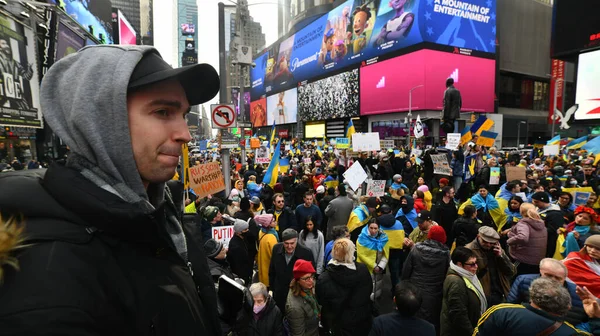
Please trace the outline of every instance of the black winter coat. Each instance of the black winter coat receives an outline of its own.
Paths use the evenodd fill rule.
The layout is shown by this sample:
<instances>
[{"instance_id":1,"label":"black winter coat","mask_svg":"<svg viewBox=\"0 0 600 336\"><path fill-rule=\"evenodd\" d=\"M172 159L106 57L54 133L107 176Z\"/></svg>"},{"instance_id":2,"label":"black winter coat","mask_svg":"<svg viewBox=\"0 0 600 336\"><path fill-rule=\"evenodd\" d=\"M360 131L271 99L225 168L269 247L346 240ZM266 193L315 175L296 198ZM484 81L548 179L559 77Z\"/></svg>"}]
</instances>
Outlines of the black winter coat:
<instances>
[{"instance_id":1,"label":"black winter coat","mask_svg":"<svg viewBox=\"0 0 600 336\"><path fill-rule=\"evenodd\" d=\"M273 299L269 297L265 308L259 314L258 320L255 320L252 316L247 332L247 336L283 336L283 316Z\"/></svg>"},{"instance_id":2,"label":"black winter coat","mask_svg":"<svg viewBox=\"0 0 600 336\"><path fill-rule=\"evenodd\" d=\"M433 324L439 329L439 324L442 301L442 293L443 285L449 265L450 259L450 254L447 246L439 242L432 240L427 240L423 242L416 244L409 254L404 264L401 276L403 280L408 280L420 289L421 294L423 298L423 302L419 311L415 316L426 320Z\"/></svg>"},{"instance_id":3,"label":"black winter coat","mask_svg":"<svg viewBox=\"0 0 600 336\"><path fill-rule=\"evenodd\" d=\"M456 206L453 200L448 203L444 203L442 198L432 208L432 217L439 225L443 227L445 231L447 236L447 240L446 245L451 247L455 239L452 228L453 224L458 217L458 211Z\"/></svg>"},{"instance_id":4,"label":"black winter coat","mask_svg":"<svg viewBox=\"0 0 600 336\"><path fill-rule=\"evenodd\" d=\"M280 237L285 229L290 228L294 229L299 232L300 231L296 222L296 218L292 210L288 207L285 206L277 220L279 227L279 232ZM269 214L273 214L275 219L274 209L270 209L266 212Z\"/></svg>"},{"instance_id":5,"label":"black winter coat","mask_svg":"<svg viewBox=\"0 0 600 336\"><path fill-rule=\"evenodd\" d=\"M369 272L366 266L361 263L355 263L357 270L352 270L345 266L339 265L329 265L319 278L316 287L317 300L322 306L322 316L321 320L324 327L332 331L336 335L367 335L371 329L372 319L372 302L370 298L373 288L372 280Z\"/></svg>"},{"instance_id":6,"label":"black winter coat","mask_svg":"<svg viewBox=\"0 0 600 336\"><path fill-rule=\"evenodd\" d=\"M286 263L285 256L285 251L283 242L274 245L269 270L269 278L270 290L272 290L275 303L279 308L281 312L285 312L285 306L289 289L290 283L293 278L293 267L296 261L299 259L310 261L316 269L316 265L313 256L312 252L308 249L298 244L292 257L289 263Z\"/></svg>"},{"instance_id":7,"label":"black winter coat","mask_svg":"<svg viewBox=\"0 0 600 336\"><path fill-rule=\"evenodd\" d=\"M236 235L230 240L227 255L227 260L233 273L234 273L244 280L246 284L249 284L253 274L254 258L250 254L245 240L240 237Z\"/></svg>"},{"instance_id":8,"label":"black winter coat","mask_svg":"<svg viewBox=\"0 0 600 336\"><path fill-rule=\"evenodd\" d=\"M452 231L455 238L457 247L464 246L469 243L473 241L476 237L479 229L481 225L477 221L476 219L470 218L460 217L454 222Z\"/></svg>"},{"instance_id":9,"label":"black winter coat","mask_svg":"<svg viewBox=\"0 0 600 336\"><path fill-rule=\"evenodd\" d=\"M4 282L0 289L0 323L2 335L164 335L220 335L216 295L204 251L185 228L189 264L176 252L165 228L165 212L177 211L168 200L150 214L144 214L140 208L97 186L75 170L58 165L52 165L43 178L39 176L44 170L0 174L0 190L11 190L11 193L0 193L0 207L3 211L16 210L25 216L27 244L17 255L20 265L18 273L7 267Z\"/></svg>"}]
</instances>

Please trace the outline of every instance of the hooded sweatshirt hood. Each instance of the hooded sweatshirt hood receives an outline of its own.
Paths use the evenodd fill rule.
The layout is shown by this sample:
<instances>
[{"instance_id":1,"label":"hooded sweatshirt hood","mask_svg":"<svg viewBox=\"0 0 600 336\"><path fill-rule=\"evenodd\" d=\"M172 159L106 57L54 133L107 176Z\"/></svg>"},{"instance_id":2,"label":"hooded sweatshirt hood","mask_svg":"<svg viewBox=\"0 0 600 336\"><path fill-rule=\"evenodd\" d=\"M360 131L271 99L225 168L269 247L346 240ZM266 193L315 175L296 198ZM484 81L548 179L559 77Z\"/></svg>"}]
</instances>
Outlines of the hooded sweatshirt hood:
<instances>
[{"instance_id":1,"label":"hooded sweatshirt hood","mask_svg":"<svg viewBox=\"0 0 600 336\"><path fill-rule=\"evenodd\" d=\"M407 214L412 210L414 209L414 200L411 196L405 195L400 198L401 203L403 198L407 200L407 204L402 204L401 207L404 213Z\"/></svg>"},{"instance_id":2,"label":"hooded sweatshirt hood","mask_svg":"<svg viewBox=\"0 0 600 336\"><path fill-rule=\"evenodd\" d=\"M52 129L69 147L71 152L84 159L91 165L96 167L115 181L123 184L141 198L147 200L148 196L138 171L133 153L128 120L127 103L127 88L133 70L145 54L157 52L155 48L146 46L128 46L104 45L83 48L78 52L62 59L51 67L44 77L41 86L40 98L44 117ZM160 191L164 189L164 184L154 189ZM123 197L123 190L119 190L118 194Z\"/></svg>"},{"instance_id":3,"label":"hooded sweatshirt hood","mask_svg":"<svg viewBox=\"0 0 600 336\"><path fill-rule=\"evenodd\" d=\"M547 208L543 209L540 208L538 214L542 214L551 211L561 211L561 209L559 205L555 204L549 204L549 205Z\"/></svg>"}]
</instances>

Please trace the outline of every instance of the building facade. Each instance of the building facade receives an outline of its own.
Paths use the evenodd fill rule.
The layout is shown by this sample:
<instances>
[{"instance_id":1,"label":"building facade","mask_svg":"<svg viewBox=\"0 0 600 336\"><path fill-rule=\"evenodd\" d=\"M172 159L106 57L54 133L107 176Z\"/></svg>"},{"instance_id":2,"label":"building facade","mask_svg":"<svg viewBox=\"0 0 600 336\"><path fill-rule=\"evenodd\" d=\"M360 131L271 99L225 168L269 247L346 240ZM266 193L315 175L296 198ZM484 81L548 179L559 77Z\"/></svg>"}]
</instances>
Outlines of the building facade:
<instances>
[{"instance_id":1,"label":"building facade","mask_svg":"<svg viewBox=\"0 0 600 336\"><path fill-rule=\"evenodd\" d=\"M141 5L140 0L111 0L113 8L118 8L125 16L129 22L135 30L137 34L137 45L141 44L141 31L140 27L141 13Z\"/></svg>"},{"instance_id":2,"label":"building facade","mask_svg":"<svg viewBox=\"0 0 600 336\"><path fill-rule=\"evenodd\" d=\"M178 0L178 5L177 9L178 13L178 19L177 23L178 37L179 66L195 64L198 62L196 48L197 42L198 12L196 0Z\"/></svg>"}]
</instances>

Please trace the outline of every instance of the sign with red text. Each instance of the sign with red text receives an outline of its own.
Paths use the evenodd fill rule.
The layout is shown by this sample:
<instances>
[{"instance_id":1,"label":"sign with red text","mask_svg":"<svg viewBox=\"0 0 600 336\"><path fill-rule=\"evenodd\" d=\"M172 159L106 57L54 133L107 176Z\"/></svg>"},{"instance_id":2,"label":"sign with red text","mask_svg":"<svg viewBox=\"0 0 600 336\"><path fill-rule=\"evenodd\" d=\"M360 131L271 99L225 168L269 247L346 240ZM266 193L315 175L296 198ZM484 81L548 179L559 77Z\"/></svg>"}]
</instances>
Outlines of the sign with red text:
<instances>
[{"instance_id":1,"label":"sign with red text","mask_svg":"<svg viewBox=\"0 0 600 336\"><path fill-rule=\"evenodd\" d=\"M233 225L230 225L226 226L216 226L211 228L211 233L212 237L215 241L219 241L223 243L225 247L228 247L229 242L234 235L234 227Z\"/></svg>"},{"instance_id":2,"label":"sign with red text","mask_svg":"<svg viewBox=\"0 0 600 336\"><path fill-rule=\"evenodd\" d=\"M207 195L216 193L225 189L225 183L223 175L218 162L210 162L212 163L203 164L192 167L189 170L191 179L190 182L191 187L199 198L207 197Z\"/></svg>"}]
</instances>

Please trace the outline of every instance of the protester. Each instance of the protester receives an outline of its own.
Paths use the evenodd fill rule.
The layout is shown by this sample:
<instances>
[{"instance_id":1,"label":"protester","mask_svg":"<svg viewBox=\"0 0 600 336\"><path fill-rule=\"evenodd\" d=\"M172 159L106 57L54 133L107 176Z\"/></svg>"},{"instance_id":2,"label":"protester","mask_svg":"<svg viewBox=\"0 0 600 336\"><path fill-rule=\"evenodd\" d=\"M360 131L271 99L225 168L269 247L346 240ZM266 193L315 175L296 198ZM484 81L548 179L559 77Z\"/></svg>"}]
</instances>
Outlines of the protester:
<instances>
[{"instance_id":1,"label":"protester","mask_svg":"<svg viewBox=\"0 0 600 336\"><path fill-rule=\"evenodd\" d=\"M324 238L322 233L317 225L313 222L312 217L307 217L302 230L299 235L298 243L311 251L313 255L313 259L317 265L316 270L317 275L319 275L323 272L324 268Z\"/></svg>"},{"instance_id":2,"label":"protester","mask_svg":"<svg viewBox=\"0 0 600 336\"><path fill-rule=\"evenodd\" d=\"M328 223L326 236L326 240L334 240L333 234L334 228L343 226L346 227L352 211L354 207L351 199L347 197L346 189L343 184L339 184L336 189L336 198L331 201L327 206L324 213L328 218Z\"/></svg>"},{"instance_id":3,"label":"protester","mask_svg":"<svg viewBox=\"0 0 600 336\"><path fill-rule=\"evenodd\" d=\"M559 206L555 204L551 204L547 193L543 192L536 192L531 196L533 205L537 206L537 210L540 217L544 222L548 232L548 240L546 252L546 257L553 257L556 249L556 243L558 236L558 229L563 227L564 223L564 219Z\"/></svg>"},{"instance_id":4,"label":"protester","mask_svg":"<svg viewBox=\"0 0 600 336\"><path fill-rule=\"evenodd\" d=\"M439 333L439 328L440 314L442 302L442 290L450 259L449 249L446 245L446 234L444 229L440 226L436 225L431 227L427 235L428 239L424 242L418 243L411 250L404 264L401 279L409 281L419 289L424 301L416 317L424 319L434 325Z\"/></svg>"},{"instance_id":5,"label":"protester","mask_svg":"<svg viewBox=\"0 0 600 336\"><path fill-rule=\"evenodd\" d=\"M227 256L227 260L231 268L232 272L238 275L244 281L246 285L250 285L253 273L254 257L249 250L246 240L250 230L248 221L238 220L235 221L234 228L234 235L229 242Z\"/></svg>"},{"instance_id":6,"label":"protester","mask_svg":"<svg viewBox=\"0 0 600 336\"><path fill-rule=\"evenodd\" d=\"M229 194L229 199L235 202L240 203L241 199L245 197L244 188L244 183L243 179L237 179L233 181L233 183L234 187Z\"/></svg>"},{"instance_id":7,"label":"protester","mask_svg":"<svg viewBox=\"0 0 600 336\"><path fill-rule=\"evenodd\" d=\"M250 200L251 207L250 211L251 210L254 215L254 216L259 215L265 214L266 212L262 203L259 197L255 196L253 196Z\"/></svg>"},{"instance_id":8,"label":"protester","mask_svg":"<svg viewBox=\"0 0 600 336\"><path fill-rule=\"evenodd\" d=\"M297 206L295 212L296 221L297 225L302 225L306 222L306 218L311 217L316 224L320 226L322 219L321 211L317 206L313 204L314 199L314 195L312 192L308 192L303 196L304 203Z\"/></svg>"},{"instance_id":9,"label":"protester","mask_svg":"<svg viewBox=\"0 0 600 336\"><path fill-rule=\"evenodd\" d=\"M254 219L260 228L258 239L259 248L258 246L257 260L259 280L268 287L272 286L270 283L269 268L271 263L273 248L280 240L279 235L275 229L276 223L272 214L258 215Z\"/></svg>"},{"instance_id":10,"label":"protester","mask_svg":"<svg viewBox=\"0 0 600 336\"><path fill-rule=\"evenodd\" d=\"M478 231L481 226L477 218L477 212L475 206L469 205L463 208L463 215L454 222L452 230L454 235L456 239L456 247L463 246L471 242L477 237Z\"/></svg>"},{"instance_id":11,"label":"protester","mask_svg":"<svg viewBox=\"0 0 600 336\"><path fill-rule=\"evenodd\" d=\"M273 208L268 210L268 213L273 215L276 223L276 227L275 228L280 234L288 228L297 229L296 217L292 211L289 207L285 206L285 200L284 195L280 193L276 193L273 197Z\"/></svg>"},{"instance_id":12,"label":"protester","mask_svg":"<svg viewBox=\"0 0 600 336\"><path fill-rule=\"evenodd\" d=\"M532 204L528 203L523 203L520 208L520 212L522 217L516 225L509 229L507 242L511 258L516 261L516 269L517 275L526 274L539 273L539 262L545 257L547 241L547 231L543 222Z\"/></svg>"},{"instance_id":13,"label":"protester","mask_svg":"<svg viewBox=\"0 0 600 336\"><path fill-rule=\"evenodd\" d=\"M473 251L465 247L457 247L452 253L450 265L443 287L443 296L441 316L441 336L455 336L472 335L475 327L480 316L484 313L488 306L485 293L481 284L476 274L478 269L477 257Z\"/></svg>"},{"instance_id":14,"label":"protester","mask_svg":"<svg viewBox=\"0 0 600 336\"><path fill-rule=\"evenodd\" d=\"M335 335L366 335L371 327L373 304L371 300L371 294L373 290L373 282L366 265L354 261L355 245L347 238L339 238L333 243L332 258L324 272L318 279L316 288L318 301L322 306L322 315L321 319L324 329Z\"/></svg>"},{"instance_id":15,"label":"protester","mask_svg":"<svg viewBox=\"0 0 600 336\"><path fill-rule=\"evenodd\" d=\"M439 201L431 208L432 215L432 219L445 230L447 239L446 244L450 249L454 242L455 236L454 238L453 225L458 217L458 213L456 205L454 201L455 192L453 187L447 186L442 188Z\"/></svg>"},{"instance_id":16,"label":"protester","mask_svg":"<svg viewBox=\"0 0 600 336\"><path fill-rule=\"evenodd\" d=\"M279 336L283 335L283 316L281 312L274 302L273 298L269 294L266 286L262 283L258 282L251 285L249 290L253 298L253 311L247 331L247 336Z\"/></svg>"},{"instance_id":17,"label":"protester","mask_svg":"<svg viewBox=\"0 0 600 336\"><path fill-rule=\"evenodd\" d=\"M426 241L427 239L428 233L432 226L438 224L433 222L432 217L430 211L424 210L418 214L416 218L417 226L410 234L408 239L403 244L409 248L413 248L415 244Z\"/></svg>"},{"instance_id":18,"label":"protester","mask_svg":"<svg viewBox=\"0 0 600 336\"><path fill-rule=\"evenodd\" d=\"M351 239L354 243L372 217L372 215L375 211L377 207L377 199L374 197L369 197L364 203L359 205L352 211L348 220L347 225L349 231L351 235Z\"/></svg>"},{"instance_id":19,"label":"protester","mask_svg":"<svg viewBox=\"0 0 600 336\"><path fill-rule=\"evenodd\" d=\"M394 299L396 306L396 311L388 314L379 316L374 319L372 329L368 336L394 336L404 334L414 336L435 336L436 332L435 327L430 323L415 316L420 309L424 301L417 287L409 282L403 280L399 285L395 287L395 292Z\"/></svg>"},{"instance_id":20,"label":"protester","mask_svg":"<svg viewBox=\"0 0 600 336\"><path fill-rule=\"evenodd\" d=\"M301 259L309 262L315 264L311 250L297 244L299 234L293 229L287 229L282 233L281 242L276 244L272 250L272 255L268 269L270 289L272 291L275 302L281 311L285 311L286 299L290 282L293 276L293 270L295 262Z\"/></svg>"},{"instance_id":21,"label":"protester","mask_svg":"<svg viewBox=\"0 0 600 336\"><path fill-rule=\"evenodd\" d=\"M568 224L566 228L560 228L559 232L563 234L565 239L564 246L564 250L561 255L565 256L572 252L578 251L584 246L586 239L593 235L600 234L600 230L597 225L598 221L600 220L600 216L591 208L583 206L578 206L575 211L575 220Z\"/></svg>"},{"instance_id":22,"label":"protester","mask_svg":"<svg viewBox=\"0 0 600 336\"><path fill-rule=\"evenodd\" d=\"M403 247L405 236L403 225L395 218L391 208L385 204L380 207L381 215L376 220L380 227L387 235L389 239L389 258L388 263L392 286L392 293L394 290L395 286L399 281L402 268L403 258L404 258Z\"/></svg>"},{"instance_id":23,"label":"protester","mask_svg":"<svg viewBox=\"0 0 600 336\"><path fill-rule=\"evenodd\" d=\"M480 281L486 296L487 301L490 306L504 302L507 295L510 289L511 280L516 271L514 265L499 244L500 237L496 231L490 227L482 226L478 232L477 238L465 246L473 251L476 256L478 268L477 275Z\"/></svg>"},{"instance_id":24,"label":"protester","mask_svg":"<svg viewBox=\"0 0 600 336\"><path fill-rule=\"evenodd\" d=\"M215 284L217 284L220 277L224 275L234 280L237 276L233 274L226 259L228 250L221 242L213 239L208 239L204 244L204 249L208 259L208 264L211 275Z\"/></svg>"},{"instance_id":25,"label":"protester","mask_svg":"<svg viewBox=\"0 0 600 336\"><path fill-rule=\"evenodd\" d=\"M314 292L315 276L315 270L312 263L306 260L298 259L292 264L293 268L293 278L289 286L289 290L286 295L287 299L285 303L285 317L288 322L290 335L295 336L319 336L319 326L320 306L316 299Z\"/></svg>"},{"instance_id":26,"label":"protester","mask_svg":"<svg viewBox=\"0 0 600 336\"><path fill-rule=\"evenodd\" d=\"M564 263L568 270L569 279L580 287L585 287L596 297L600 296L600 270L598 264L600 261L600 235L593 235L586 240L583 248L577 252L572 252L565 258Z\"/></svg>"},{"instance_id":27,"label":"protester","mask_svg":"<svg viewBox=\"0 0 600 336\"><path fill-rule=\"evenodd\" d=\"M206 241L212 238L212 228L216 226L223 226L222 219L223 219L222 214L218 207L209 205L204 208L201 214L197 215L200 221L200 228L202 235L203 241Z\"/></svg>"},{"instance_id":28,"label":"protester","mask_svg":"<svg viewBox=\"0 0 600 336\"><path fill-rule=\"evenodd\" d=\"M380 298L383 286L383 274L388 262L389 254L389 239L386 233L379 229L379 224L374 220L370 220L369 224L363 228L357 240L357 261L366 265L372 277L374 285L373 292L373 299Z\"/></svg>"},{"instance_id":29,"label":"protester","mask_svg":"<svg viewBox=\"0 0 600 336\"><path fill-rule=\"evenodd\" d=\"M333 239L329 241L325 247L325 258L324 263L325 261L325 267L327 266L332 258L332 252L335 241L341 238L350 238L350 235L346 226L338 226L333 230L332 237Z\"/></svg>"},{"instance_id":30,"label":"protester","mask_svg":"<svg viewBox=\"0 0 600 336\"><path fill-rule=\"evenodd\" d=\"M247 187L246 185L246 187L248 191L248 196L249 198L256 197L260 197L260 194L263 188L263 186L257 184L257 177L253 175L252 175L248 177Z\"/></svg>"},{"instance_id":31,"label":"protester","mask_svg":"<svg viewBox=\"0 0 600 336\"><path fill-rule=\"evenodd\" d=\"M414 203L414 207L418 215L421 211L426 210L427 210L427 206L425 205L424 198L424 194L421 190L416 190L413 195Z\"/></svg>"}]
</instances>

